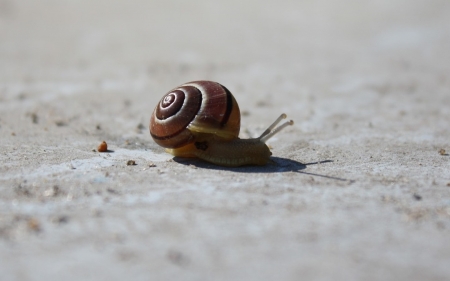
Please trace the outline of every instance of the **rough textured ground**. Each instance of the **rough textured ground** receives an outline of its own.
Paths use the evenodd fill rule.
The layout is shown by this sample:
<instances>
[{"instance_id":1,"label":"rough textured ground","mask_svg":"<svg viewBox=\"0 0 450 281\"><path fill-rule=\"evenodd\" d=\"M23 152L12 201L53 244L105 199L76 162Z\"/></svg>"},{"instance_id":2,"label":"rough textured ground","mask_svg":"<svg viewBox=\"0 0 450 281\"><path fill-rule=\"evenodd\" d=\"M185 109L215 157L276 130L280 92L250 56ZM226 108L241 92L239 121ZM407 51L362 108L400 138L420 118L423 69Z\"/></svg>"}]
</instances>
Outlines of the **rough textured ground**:
<instances>
[{"instance_id":1,"label":"rough textured ground","mask_svg":"<svg viewBox=\"0 0 450 281\"><path fill-rule=\"evenodd\" d=\"M314 1L24 1L0 0L0 280L450 280L450 265L450 2L445 0ZM150 115L161 96L176 85L199 79L218 80L233 92L243 112L241 137L258 136L282 111L296 122L270 141L275 163L266 167L222 168L196 161L174 160L151 140L147 128ZM105 154L92 151L105 139L111 151ZM126 166L130 159L137 161L135 166Z\"/></svg>"}]
</instances>

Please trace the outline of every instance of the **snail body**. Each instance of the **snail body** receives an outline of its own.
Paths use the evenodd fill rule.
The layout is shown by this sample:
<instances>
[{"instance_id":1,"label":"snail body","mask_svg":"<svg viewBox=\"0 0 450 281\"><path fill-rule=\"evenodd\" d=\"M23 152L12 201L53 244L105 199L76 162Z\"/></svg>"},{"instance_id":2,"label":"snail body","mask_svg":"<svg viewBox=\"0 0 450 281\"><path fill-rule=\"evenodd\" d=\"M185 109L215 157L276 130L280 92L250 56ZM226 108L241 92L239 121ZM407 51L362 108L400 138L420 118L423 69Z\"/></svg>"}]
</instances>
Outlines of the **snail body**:
<instances>
[{"instance_id":1,"label":"snail body","mask_svg":"<svg viewBox=\"0 0 450 281\"><path fill-rule=\"evenodd\" d=\"M246 165L266 165L270 158L271 153L265 142L271 137L285 127L294 124L292 120L284 123L275 129L276 125L287 116L283 113L260 137L251 139L242 139L238 138L240 127L240 112L239 107L234 97L228 89L218 83L210 81L194 81L182 85L170 91L160 100L153 113L150 120L150 133L155 142L161 146L165 147L167 152L177 157L195 157L217 165L234 167Z\"/></svg>"}]
</instances>

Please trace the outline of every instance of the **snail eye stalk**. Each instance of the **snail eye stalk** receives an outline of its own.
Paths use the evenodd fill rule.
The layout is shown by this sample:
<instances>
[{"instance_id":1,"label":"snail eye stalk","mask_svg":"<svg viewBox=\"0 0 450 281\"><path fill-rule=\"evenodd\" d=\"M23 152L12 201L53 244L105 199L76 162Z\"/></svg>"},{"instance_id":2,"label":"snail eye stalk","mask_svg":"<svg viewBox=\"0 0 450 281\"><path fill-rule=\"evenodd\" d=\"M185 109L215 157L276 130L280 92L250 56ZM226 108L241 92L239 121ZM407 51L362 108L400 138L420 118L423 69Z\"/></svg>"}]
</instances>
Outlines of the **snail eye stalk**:
<instances>
[{"instance_id":1,"label":"snail eye stalk","mask_svg":"<svg viewBox=\"0 0 450 281\"><path fill-rule=\"evenodd\" d=\"M283 113L264 131L258 139L260 139L260 141L265 143L266 141L282 130L286 127L294 124L293 120L288 121L284 123L277 127L276 127L281 121L287 117L287 115Z\"/></svg>"}]
</instances>

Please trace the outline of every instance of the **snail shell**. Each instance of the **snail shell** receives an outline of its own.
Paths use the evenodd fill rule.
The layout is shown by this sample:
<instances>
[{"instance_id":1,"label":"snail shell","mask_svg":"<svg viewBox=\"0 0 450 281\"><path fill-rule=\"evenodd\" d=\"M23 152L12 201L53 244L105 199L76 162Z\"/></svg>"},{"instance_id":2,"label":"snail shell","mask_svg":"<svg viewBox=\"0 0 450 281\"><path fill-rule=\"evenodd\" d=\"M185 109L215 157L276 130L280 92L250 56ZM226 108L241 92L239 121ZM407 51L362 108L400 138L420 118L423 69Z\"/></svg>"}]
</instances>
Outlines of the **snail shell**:
<instances>
[{"instance_id":1,"label":"snail shell","mask_svg":"<svg viewBox=\"0 0 450 281\"><path fill-rule=\"evenodd\" d=\"M240 127L240 112L239 107L235 99L229 90L221 84L210 81L195 81L187 83L175 88L164 95L156 107L152 115L150 122L150 133L155 142L166 148L178 148L194 142L199 134L212 134L225 140L230 140L238 138Z\"/></svg>"}]
</instances>

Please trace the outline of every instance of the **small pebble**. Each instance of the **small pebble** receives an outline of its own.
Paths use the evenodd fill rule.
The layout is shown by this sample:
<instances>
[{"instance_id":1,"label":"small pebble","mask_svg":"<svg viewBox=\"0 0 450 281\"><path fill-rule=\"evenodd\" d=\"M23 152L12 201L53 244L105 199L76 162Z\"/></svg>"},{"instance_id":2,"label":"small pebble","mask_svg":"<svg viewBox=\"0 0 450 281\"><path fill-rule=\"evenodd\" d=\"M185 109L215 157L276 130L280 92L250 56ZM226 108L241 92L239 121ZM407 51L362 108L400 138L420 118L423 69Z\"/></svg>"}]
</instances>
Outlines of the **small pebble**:
<instances>
[{"instance_id":1,"label":"small pebble","mask_svg":"<svg viewBox=\"0 0 450 281\"><path fill-rule=\"evenodd\" d=\"M104 140L98 147L98 149L97 147L98 152L106 152L108 151L107 144Z\"/></svg>"},{"instance_id":2,"label":"small pebble","mask_svg":"<svg viewBox=\"0 0 450 281\"><path fill-rule=\"evenodd\" d=\"M68 222L69 218L68 216L64 215L59 215L61 216L54 217L52 220L53 223L61 224L66 223Z\"/></svg>"},{"instance_id":3,"label":"small pebble","mask_svg":"<svg viewBox=\"0 0 450 281\"><path fill-rule=\"evenodd\" d=\"M60 194L60 190L58 186L55 185L55 186L44 191L44 196L47 197L55 197L59 195Z\"/></svg>"},{"instance_id":4,"label":"small pebble","mask_svg":"<svg viewBox=\"0 0 450 281\"><path fill-rule=\"evenodd\" d=\"M57 121L55 121L56 126L60 127L65 126L67 126L67 123L65 121L59 120Z\"/></svg>"},{"instance_id":5,"label":"small pebble","mask_svg":"<svg viewBox=\"0 0 450 281\"><path fill-rule=\"evenodd\" d=\"M39 122L39 118L37 114L36 113L32 113L31 115L32 121L35 125L36 124Z\"/></svg>"},{"instance_id":6,"label":"small pebble","mask_svg":"<svg viewBox=\"0 0 450 281\"><path fill-rule=\"evenodd\" d=\"M37 232L41 230L41 227L39 221L35 218L30 218L27 222L28 228L33 231Z\"/></svg>"},{"instance_id":7,"label":"small pebble","mask_svg":"<svg viewBox=\"0 0 450 281\"><path fill-rule=\"evenodd\" d=\"M167 254L167 258L173 263L180 266L187 265L189 262L188 258L181 252L179 251L173 250L169 250Z\"/></svg>"}]
</instances>

